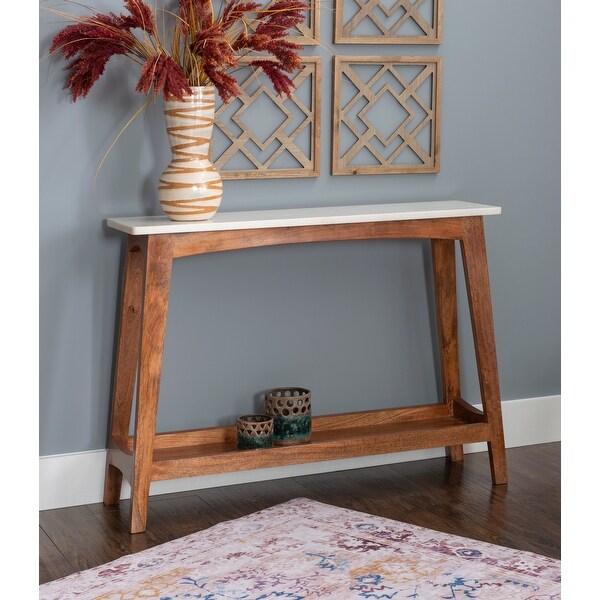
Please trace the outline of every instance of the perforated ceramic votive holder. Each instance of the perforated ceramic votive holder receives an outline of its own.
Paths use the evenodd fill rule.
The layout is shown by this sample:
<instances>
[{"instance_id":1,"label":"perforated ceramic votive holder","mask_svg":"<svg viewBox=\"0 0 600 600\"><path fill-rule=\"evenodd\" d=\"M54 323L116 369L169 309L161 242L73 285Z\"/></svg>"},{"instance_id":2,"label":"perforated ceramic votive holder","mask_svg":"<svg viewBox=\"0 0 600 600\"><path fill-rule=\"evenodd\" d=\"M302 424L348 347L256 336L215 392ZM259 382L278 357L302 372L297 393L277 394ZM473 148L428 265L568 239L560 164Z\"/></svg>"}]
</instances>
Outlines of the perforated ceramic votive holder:
<instances>
[{"instance_id":1,"label":"perforated ceramic votive holder","mask_svg":"<svg viewBox=\"0 0 600 600\"><path fill-rule=\"evenodd\" d=\"M301 444L309 442L311 438L311 393L309 389L295 387L276 388L266 392L265 403L265 412L274 418L274 425L273 442L275 446L285 446Z\"/></svg>"},{"instance_id":2,"label":"perforated ceramic votive holder","mask_svg":"<svg viewBox=\"0 0 600 600\"><path fill-rule=\"evenodd\" d=\"M273 447L273 417L266 415L251 414L238 417L237 426L237 446L238 450L269 448Z\"/></svg>"}]
</instances>

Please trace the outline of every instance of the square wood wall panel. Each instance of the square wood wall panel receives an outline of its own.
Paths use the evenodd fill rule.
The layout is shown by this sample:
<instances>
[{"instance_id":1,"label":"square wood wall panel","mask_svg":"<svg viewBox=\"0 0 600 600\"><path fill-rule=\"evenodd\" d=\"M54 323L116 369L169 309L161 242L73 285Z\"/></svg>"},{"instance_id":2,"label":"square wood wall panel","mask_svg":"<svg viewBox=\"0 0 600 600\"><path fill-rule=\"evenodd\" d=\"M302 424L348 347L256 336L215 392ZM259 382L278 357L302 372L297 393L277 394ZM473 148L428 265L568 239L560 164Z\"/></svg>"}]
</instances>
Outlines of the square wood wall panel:
<instances>
[{"instance_id":1,"label":"square wood wall panel","mask_svg":"<svg viewBox=\"0 0 600 600\"><path fill-rule=\"evenodd\" d=\"M211 150L211 159L223 179L248 179L318 177L320 169L321 61L321 57L302 57L302 68L290 76L297 88L290 98L282 97L275 93L269 79L259 70L246 66L234 73L243 94L226 104L217 105ZM249 56L241 59L240 64L246 65L258 56Z\"/></svg>"},{"instance_id":2,"label":"square wood wall panel","mask_svg":"<svg viewBox=\"0 0 600 600\"><path fill-rule=\"evenodd\" d=\"M320 37L320 4L321 0L307 0L308 9L306 11L306 17L304 22L297 25L291 30L291 34L285 39L300 45L318 45ZM264 5L265 10L276 0L272 0Z\"/></svg>"},{"instance_id":3,"label":"square wood wall panel","mask_svg":"<svg viewBox=\"0 0 600 600\"><path fill-rule=\"evenodd\" d=\"M289 36L289 40L300 45L318 45L320 38L320 12L321 14L320 4L321 0L309 0L307 3L309 7L307 11L305 22L298 25L294 28L295 31Z\"/></svg>"},{"instance_id":4,"label":"square wood wall panel","mask_svg":"<svg viewBox=\"0 0 600 600\"><path fill-rule=\"evenodd\" d=\"M332 164L332 175L420 173L439 173L441 85L441 57L335 56L334 61L334 74Z\"/></svg>"},{"instance_id":5,"label":"square wood wall panel","mask_svg":"<svg viewBox=\"0 0 600 600\"><path fill-rule=\"evenodd\" d=\"M345 44L441 44L442 37L443 0L335 0L335 19L334 42Z\"/></svg>"}]
</instances>

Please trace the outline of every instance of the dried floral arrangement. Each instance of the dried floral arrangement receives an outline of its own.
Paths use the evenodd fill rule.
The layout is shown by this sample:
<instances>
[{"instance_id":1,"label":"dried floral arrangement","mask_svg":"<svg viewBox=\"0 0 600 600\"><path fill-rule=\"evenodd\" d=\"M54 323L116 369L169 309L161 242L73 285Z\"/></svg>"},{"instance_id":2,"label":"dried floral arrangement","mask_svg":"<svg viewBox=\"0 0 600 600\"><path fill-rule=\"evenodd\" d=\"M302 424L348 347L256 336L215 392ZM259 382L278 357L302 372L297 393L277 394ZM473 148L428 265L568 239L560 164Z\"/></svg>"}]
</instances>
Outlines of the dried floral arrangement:
<instances>
[{"instance_id":1,"label":"dried floral arrangement","mask_svg":"<svg viewBox=\"0 0 600 600\"><path fill-rule=\"evenodd\" d=\"M304 21L307 5L300 0L276 0L266 7L256 2L241 0L223 0L218 9L212 0L178 0L178 9L154 8L142 0L124 0L125 14L95 12L91 7L85 7L93 14L89 16L73 14L52 8L46 10L74 22L57 33L52 42L50 53L60 53L70 62L66 68L68 72L65 88L70 90L73 101L86 97L93 85L102 75L109 60L118 55L128 57L141 66L141 75L135 90L143 94L162 93L165 99L182 99L195 87L214 84L223 102L227 102L241 93L232 72L238 65L239 58L253 52L263 53L248 63L251 67L260 68L269 79L277 93L289 96L295 87L289 75L302 66L297 51L301 47L287 39L291 28ZM170 24L171 35L159 30L157 14L160 10L163 21Z\"/></svg>"}]
</instances>

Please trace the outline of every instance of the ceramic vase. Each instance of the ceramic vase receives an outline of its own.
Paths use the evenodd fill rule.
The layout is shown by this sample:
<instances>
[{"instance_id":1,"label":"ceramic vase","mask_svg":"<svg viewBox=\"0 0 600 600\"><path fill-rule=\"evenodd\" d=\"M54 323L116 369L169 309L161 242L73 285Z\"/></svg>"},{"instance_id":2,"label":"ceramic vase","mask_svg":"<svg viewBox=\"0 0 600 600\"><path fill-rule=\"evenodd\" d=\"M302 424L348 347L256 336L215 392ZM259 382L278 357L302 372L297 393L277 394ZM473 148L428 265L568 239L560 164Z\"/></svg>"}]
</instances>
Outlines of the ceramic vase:
<instances>
[{"instance_id":1,"label":"ceramic vase","mask_svg":"<svg viewBox=\"0 0 600 600\"><path fill-rule=\"evenodd\" d=\"M174 100L165 101L164 112L167 132L172 152L172 160L160 177L158 192L161 206L168 217L177 221L197 221L210 219L218 210L222 197L222 181L219 173L209 160L209 156L214 120L216 93L214 86L192 87L192 94L184 97L183 101Z\"/></svg>"}]
</instances>

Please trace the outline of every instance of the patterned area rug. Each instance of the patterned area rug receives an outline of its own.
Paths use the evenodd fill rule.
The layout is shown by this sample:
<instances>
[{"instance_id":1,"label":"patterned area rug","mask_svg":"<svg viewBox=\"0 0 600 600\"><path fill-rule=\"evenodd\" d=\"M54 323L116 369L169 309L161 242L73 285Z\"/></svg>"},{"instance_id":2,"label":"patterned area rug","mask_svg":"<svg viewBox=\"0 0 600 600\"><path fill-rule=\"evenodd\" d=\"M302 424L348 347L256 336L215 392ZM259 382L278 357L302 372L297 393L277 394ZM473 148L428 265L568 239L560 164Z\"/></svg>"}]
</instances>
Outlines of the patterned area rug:
<instances>
[{"instance_id":1,"label":"patterned area rug","mask_svg":"<svg viewBox=\"0 0 600 600\"><path fill-rule=\"evenodd\" d=\"M556 600L560 598L560 561L527 552L522 552L299 498L233 521L225 522L188 536L40 586L40 600L90 599L115 600L159 599L164 600L187 599L218 600L390 599L433 600L474 599L499 600Z\"/></svg>"}]
</instances>

